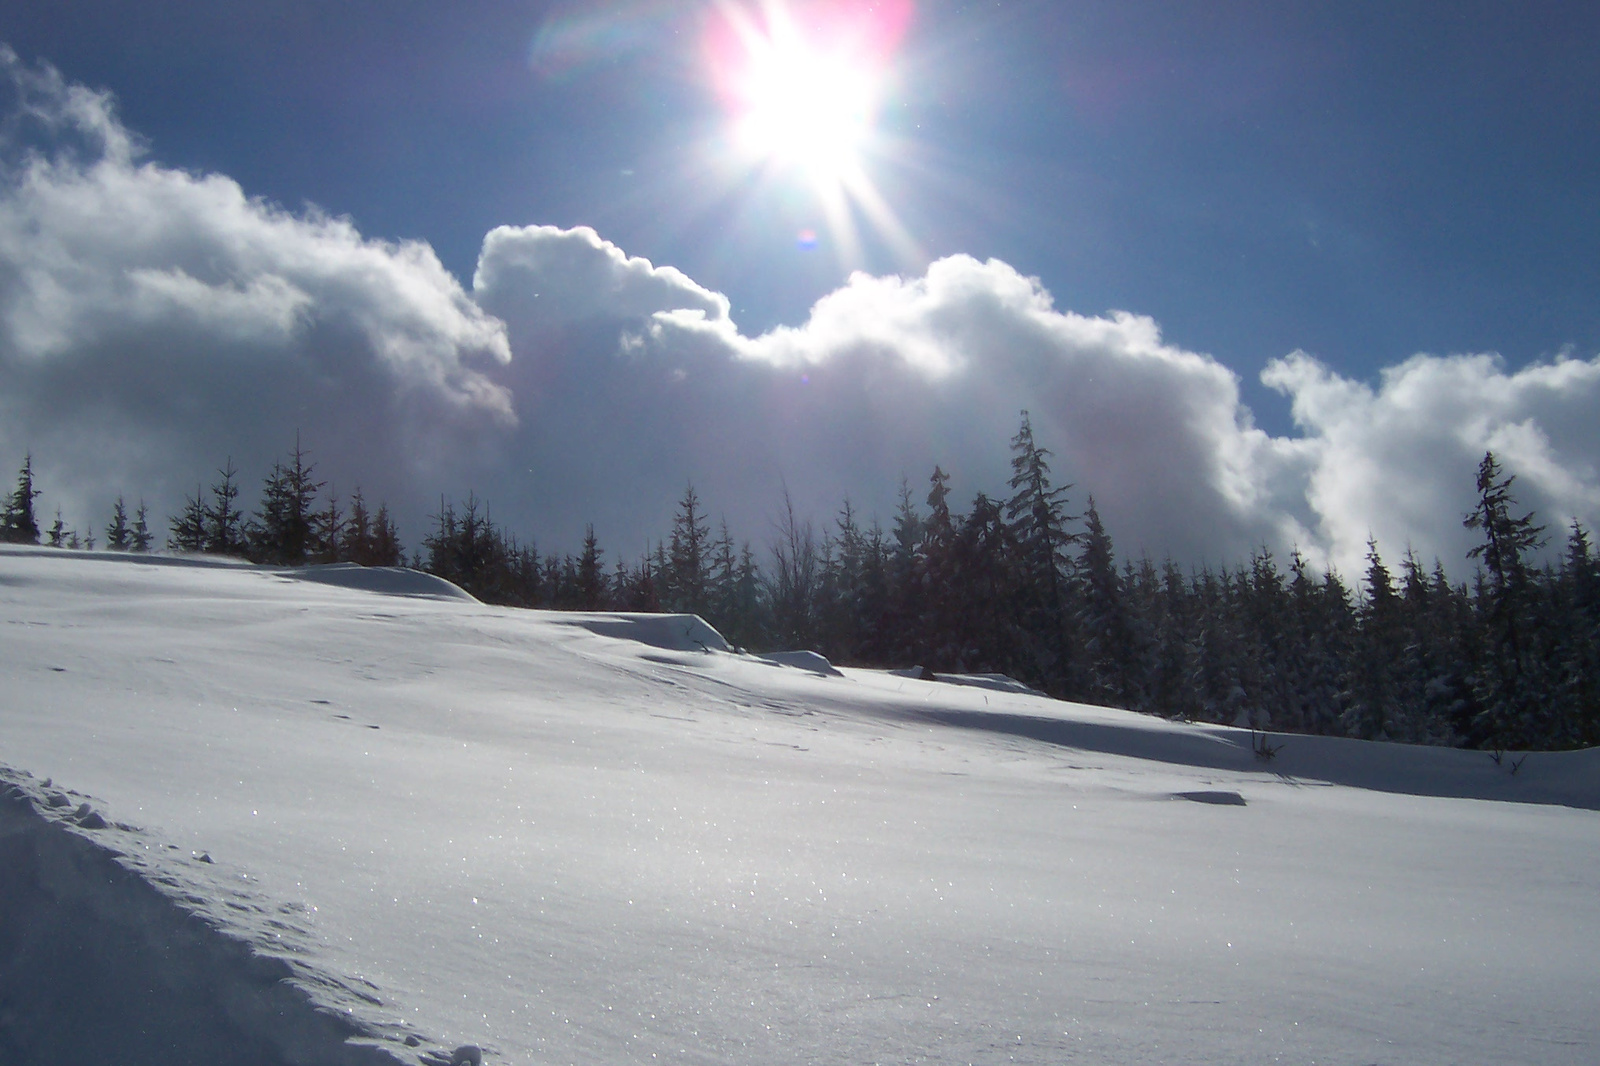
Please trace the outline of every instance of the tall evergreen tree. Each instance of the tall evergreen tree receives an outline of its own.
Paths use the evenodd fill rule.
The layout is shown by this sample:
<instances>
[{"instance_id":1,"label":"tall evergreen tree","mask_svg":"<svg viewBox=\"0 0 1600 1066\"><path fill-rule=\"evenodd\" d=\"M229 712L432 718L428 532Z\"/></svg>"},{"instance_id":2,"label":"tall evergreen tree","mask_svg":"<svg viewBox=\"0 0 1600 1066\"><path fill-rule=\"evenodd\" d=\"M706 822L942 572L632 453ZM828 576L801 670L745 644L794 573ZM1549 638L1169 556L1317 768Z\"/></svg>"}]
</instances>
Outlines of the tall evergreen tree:
<instances>
[{"instance_id":1,"label":"tall evergreen tree","mask_svg":"<svg viewBox=\"0 0 1600 1066\"><path fill-rule=\"evenodd\" d=\"M1076 601L1079 606L1078 631L1082 639L1090 698L1099 703L1126 708L1139 706L1131 667L1137 656L1134 633L1122 586L1119 580L1111 537L1105 530L1091 494L1088 500L1077 570L1080 586Z\"/></svg>"},{"instance_id":2,"label":"tall evergreen tree","mask_svg":"<svg viewBox=\"0 0 1600 1066\"><path fill-rule=\"evenodd\" d=\"M600 610L604 606L605 594L605 576L601 559L603 553L598 544L593 525L589 523L586 527L582 552L579 559L577 571L579 596L582 609L590 611Z\"/></svg>"},{"instance_id":3,"label":"tall evergreen tree","mask_svg":"<svg viewBox=\"0 0 1600 1066\"><path fill-rule=\"evenodd\" d=\"M15 491L10 496L0 517L0 540L10 543L35 544L40 543L40 531L34 511L34 500L42 493L35 487L30 452L25 455L24 463L19 472Z\"/></svg>"},{"instance_id":4,"label":"tall evergreen tree","mask_svg":"<svg viewBox=\"0 0 1600 1066\"><path fill-rule=\"evenodd\" d=\"M240 555L246 552L247 546L244 530L244 516L236 504L241 489L235 480L237 475L230 456L223 467L218 470L221 480L211 485L212 499L206 510L204 550L209 553L221 555Z\"/></svg>"},{"instance_id":5,"label":"tall evergreen tree","mask_svg":"<svg viewBox=\"0 0 1600 1066\"><path fill-rule=\"evenodd\" d=\"M348 560L348 552L346 543L347 521L335 491L329 490L324 507L313 513L311 523L311 536L308 551L309 557L316 562L329 563Z\"/></svg>"},{"instance_id":6,"label":"tall evergreen tree","mask_svg":"<svg viewBox=\"0 0 1600 1066\"><path fill-rule=\"evenodd\" d=\"M1484 606L1487 660L1476 685L1483 706L1473 740L1499 749L1529 742L1544 730L1544 709L1541 703L1528 615L1531 604L1530 576L1526 556L1543 544L1543 527L1534 523L1532 512L1518 517L1511 490L1516 475L1504 476L1492 452L1486 452L1477 475L1478 504L1462 519L1465 528L1481 531L1484 541L1469 551L1469 557L1481 560L1487 580L1479 600Z\"/></svg>"},{"instance_id":7,"label":"tall evergreen tree","mask_svg":"<svg viewBox=\"0 0 1600 1066\"><path fill-rule=\"evenodd\" d=\"M124 499L120 494L116 500L112 519L105 531L106 549L113 551L126 551L130 549L132 541L132 532Z\"/></svg>"},{"instance_id":8,"label":"tall evergreen tree","mask_svg":"<svg viewBox=\"0 0 1600 1066\"><path fill-rule=\"evenodd\" d=\"M1587 530L1574 519L1570 528L1566 554L1563 560L1558 589L1558 611L1563 617L1558 645L1557 726L1563 746L1587 746L1600 744L1600 562L1592 552Z\"/></svg>"},{"instance_id":9,"label":"tall evergreen tree","mask_svg":"<svg viewBox=\"0 0 1600 1066\"><path fill-rule=\"evenodd\" d=\"M1015 652L1019 642L1015 610L1020 572L1012 532L1005 520L1000 504L980 492L958 528L953 554L954 603L958 606L951 618L954 624L955 670L1010 673L1018 671Z\"/></svg>"},{"instance_id":10,"label":"tall evergreen tree","mask_svg":"<svg viewBox=\"0 0 1600 1066\"><path fill-rule=\"evenodd\" d=\"M372 516L368 510L362 490L358 484L352 495L349 516L345 524L343 546L345 560L365 566L378 565L371 562L374 533Z\"/></svg>"},{"instance_id":11,"label":"tall evergreen tree","mask_svg":"<svg viewBox=\"0 0 1600 1066\"><path fill-rule=\"evenodd\" d=\"M398 527L389 512L385 502L380 502L379 510L374 518L373 533L369 548L369 555L362 565L390 567L398 567L404 565L404 548L399 536Z\"/></svg>"},{"instance_id":12,"label":"tall evergreen tree","mask_svg":"<svg viewBox=\"0 0 1600 1066\"><path fill-rule=\"evenodd\" d=\"M668 602L671 610L687 613L706 614L708 605L708 583L709 529L694 486L689 483L679 504L670 540L668 582Z\"/></svg>"},{"instance_id":13,"label":"tall evergreen tree","mask_svg":"<svg viewBox=\"0 0 1600 1066\"><path fill-rule=\"evenodd\" d=\"M955 520L948 503L949 477L937 464L929 479L930 488L926 501L930 511L923 523L923 534L916 551L913 579L920 611L912 623L911 636L916 659L929 670L958 671L962 668L958 634L958 619L962 608L957 587Z\"/></svg>"},{"instance_id":14,"label":"tall evergreen tree","mask_svg":"<svg viewBox=\"0 0 1600 1066\"><path fill-rule=\"evenodd\" d=\"M59 548L65 547L69 534L65 527L61 512L58 506L55 513L55 519L48 532L47 544L52 547Z\"/></svg>"},{"instance_id":15,"label":"tall evergreen tree","mask_svg":"<svg viewBox=\"0 0 1600 1066\"><path fill-rule=\"evenodd\" d=\"M1366 739L1390 739L1398 735L1403 736L1408 725L1404 711L1397 658L1406 647L1401 611L1401 601L1390 572L1383 562L1375 540L1369 535L1366 571L1356 659L1357 666L1352 679L1352 702L1348 712L1348 732Z\"/></svg>"},{"instance_id":16,"label":"tall evergreen tree","mask_svg":"<svg viewBox=\"0 0 1600 1066\"><path fill-rule=\"evenodd\" d=\"M187 552L202 552L206 545L208 512L198 484L194 496L186 498L183 510L177 515L169 518L169 529L168 546L175 550Z\"/></svg>"},{"instance_id":17,"label":"tall evergreen tree","mask_svg":"<svg viewBox=\"0 0 1600 1066\"><path fill-rule=\"evenodd\" d=\"M1071 660L1075 640L1068 607L1066 574L1072 569L1070 551L1076 539L1068 530L1067 495L1071 485L1052 486L1049 462L1050 452L1036 444L1028 412L1023 410L1018 434L1011 440L1013 474L1008 483L1012 493L1005 510L1016 543L1024 591L1017 608L1026 637L1029 680L1058 695L1081 695L1082 682L1075 677Z\"/></svg>"},{"instance_id":18,"label":"tall evergreen tree","mask_svg":"<svg viewBox=\"0 0 1600 1066\"><path fill-rule=\"evenodd\" d=\"M148 520L148 509L142 498L135 514L132 532L130 550L137 553L148 553L152 547L154 536L149 527Z\"/></svg>"},{"instance_id":19,"label":"tall evergreen tree","mask_svg":"<svg viewBox=\"0 0 1600 1066\"><path fill-rule=\"evenodd\" d=\"M314 466L307 461L307 454L297 441L289 463L276 462L265 481L261 503L246 533L251 555L256 561L291 566L304 564L314 547L313 515L315 499L324 484L314 479Z\"/></svg>"}]
</instances>

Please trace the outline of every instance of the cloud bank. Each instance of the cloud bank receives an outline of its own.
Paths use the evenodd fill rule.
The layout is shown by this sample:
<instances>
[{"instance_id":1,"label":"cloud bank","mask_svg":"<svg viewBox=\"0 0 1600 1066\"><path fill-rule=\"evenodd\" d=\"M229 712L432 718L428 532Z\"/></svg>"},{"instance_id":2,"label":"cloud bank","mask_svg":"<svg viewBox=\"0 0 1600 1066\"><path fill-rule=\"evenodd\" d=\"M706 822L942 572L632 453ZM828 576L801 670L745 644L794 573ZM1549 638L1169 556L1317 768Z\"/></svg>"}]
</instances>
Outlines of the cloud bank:
<instances>
[{"instance_id":1,"label":"cloud bank","mask_svg":"<svg viewBox=\"0 0 1600 1066\"><path fill-rule=\"evenodd\" d=\"M747 337L731 318L729 300L674 269L631 256L587 228L499 227L487 235L470 291L446 272L426 244L374 241L347 220L265 204L223 176L190 174L147 161L106 97L0 54L13 93L0 169L0 458L32 449L45 486L80 528L103 525L115 494L144 495L162 516L230 453L252 482L300 435L327 479L389 499L414 544L440 495L474 491L491 501L496 519L550 547L571 548L591 520L606 546L633 557L666 528L686 481L742 536L763 542L786 489L801 512L826 521L847 495L862 514L889 520L903 476L920 500L935 462L951 474L958 499L1005 493L1011 438L1024 408L1078 507L1091 491L1121 549L1232 564L1262 546L1356 571L1370 533L1392 560L1409 547L1462 573L1474 467L1488 447L1518 476L1522 502L1553 524L1600 517L1600 359L1567 358L1513 370L1491 354L1410 357L1372 384L1348 380L1303 352L1271 362L1261 377L1290 403L1299 433L1277 438L1256 427L1227 365L1166 340L1153 318L1121 312L1089 316L1058 309L1044 286L1002 262L952 255L913 278L857 276L816 303L805 323Z\"/></svg>"},{"instance_id":2,"label":"cloud bank","mask_svg":"<svg viewBox=\"0 0 1600 1066\"><path fill-rule=\"evenodd\" d=\"M387 456L371 477L398 486L445 454L471 448L484 425L514 426L513 399L482 370L511 357L504 326L474 303L426 244L365 240L349 221L309 211L296 216L248 195L234 182L219 175L195 175L142 161L137 141L118 122L108 96L65 83L53 69L26 70L8 50L0 61L13 98L0 145L0 416L7 453L35 452L43 475L89 526L118 491L165 506L232 453L242 468L259 472L292 443L296 429L328 457Z\"/></svg>"}]
</instances>

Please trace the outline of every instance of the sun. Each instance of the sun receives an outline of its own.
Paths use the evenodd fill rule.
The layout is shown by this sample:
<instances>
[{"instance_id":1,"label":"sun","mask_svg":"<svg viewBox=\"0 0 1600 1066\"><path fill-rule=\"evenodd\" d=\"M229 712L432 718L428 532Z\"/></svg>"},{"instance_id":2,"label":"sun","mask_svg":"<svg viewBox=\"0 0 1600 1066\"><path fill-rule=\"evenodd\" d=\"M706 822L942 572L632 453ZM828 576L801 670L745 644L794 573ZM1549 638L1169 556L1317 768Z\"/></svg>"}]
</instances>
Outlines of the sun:
<instances>
[{"instance_id":1,"label":"sun","mask_svg":"<svg viewBox=\"0 0 1600 1066\"><path fill-rule=\"evenodd\" d=\"M876 119L883 100L892 53L910 15L907 0L866 3L837 0L761 0L755 4L721 0L707 38L711 76L729 112L735 148L751 163L801 171L820 185L839 184L859 172L874 140Z\"/></svg>"},{"instance_id":2,"label":"sun","mask_svg":"<svg viewBox=\"0 0 1600 1066\"><path fill-rule=\"evenodd\" d=\"M763 187L791 185L796 179L811 191L829 240L840 260L852 267L862 259L857 222L864 222L909 262L921 254L873 180L873 164L894 155L894 144L878 130L878 121L893 88L895 55L911 19L911 0L715 0L705 39L708 76L727 113L726 135L710 144L722 163L732 163L735 173L759 175ZM800 247L812 247L818 242L813 230L804 228Z\"/></svg>"},{"instance_id":3,"label":"sun","mask_svg":"<svg viewBox=\"0 0 1600 1066\"><path fill-rule=\"evenodd\" d=\"M865 58L840 52L830 53L796 34L788 33L754 41L737 86L738 106L734 121L736 141L741 149L756 158L799 169L820 182L837 182L861 166L861 153L868 147L879 97L879 74Z\"/></svg>"}]
</instances>

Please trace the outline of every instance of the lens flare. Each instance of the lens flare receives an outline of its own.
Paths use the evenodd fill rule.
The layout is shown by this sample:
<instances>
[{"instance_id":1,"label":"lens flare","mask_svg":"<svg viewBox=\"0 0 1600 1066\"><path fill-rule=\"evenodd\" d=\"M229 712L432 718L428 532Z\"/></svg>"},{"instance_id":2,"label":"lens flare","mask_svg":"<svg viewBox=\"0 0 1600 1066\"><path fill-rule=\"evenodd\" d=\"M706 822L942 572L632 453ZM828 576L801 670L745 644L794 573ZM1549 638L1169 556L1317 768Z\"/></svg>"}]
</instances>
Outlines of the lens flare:
<instances>
[{"instance_id":1,"label":"lens flare","mask_svg":"<svg viewBox=\"0 0 1600 1066\"><path fill-rule=\"evenodd\" d=\"M894 55L911 19L911 0L865 2L760 0L759 4L720 0L706 29L706 53L712 85L729 114L727 147L738 165L780 180L799 176L818 198L834 245L845 258L858 258L854 216L858 214L903 251L914 246L869 176L869 159L884 148L875 126L890 86Z\"/></svg>"}]
</instances>

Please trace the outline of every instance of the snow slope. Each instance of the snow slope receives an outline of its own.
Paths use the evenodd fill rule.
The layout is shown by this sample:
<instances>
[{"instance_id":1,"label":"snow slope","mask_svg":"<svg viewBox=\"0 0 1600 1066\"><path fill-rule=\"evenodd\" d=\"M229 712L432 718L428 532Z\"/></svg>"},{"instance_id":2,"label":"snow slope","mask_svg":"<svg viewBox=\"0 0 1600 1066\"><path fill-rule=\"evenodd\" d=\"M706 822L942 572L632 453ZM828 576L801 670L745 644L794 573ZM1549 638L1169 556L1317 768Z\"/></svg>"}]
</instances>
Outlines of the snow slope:
<instances>
[{"instance_id":1,"label":"snow slope","mask_svg":"<svg viewBox=\"0 0 1600 1066\"><path fill-rule=\"evenodd\" d=\"M0 547L0 1062L449 1062L457 1045L481 1046L485 1063L1591 1063L1600 1060L1595 942L1600 942L1600 751L1532 755L1515 776L1480 754L1290 736L1270 763L1252 755L1249 734L1049 701L990 680L970 686L734 654L697 618L532 613L485 606L425 574L340 568L283 572L211 561Z\"/></svg>"}]
</instances>

